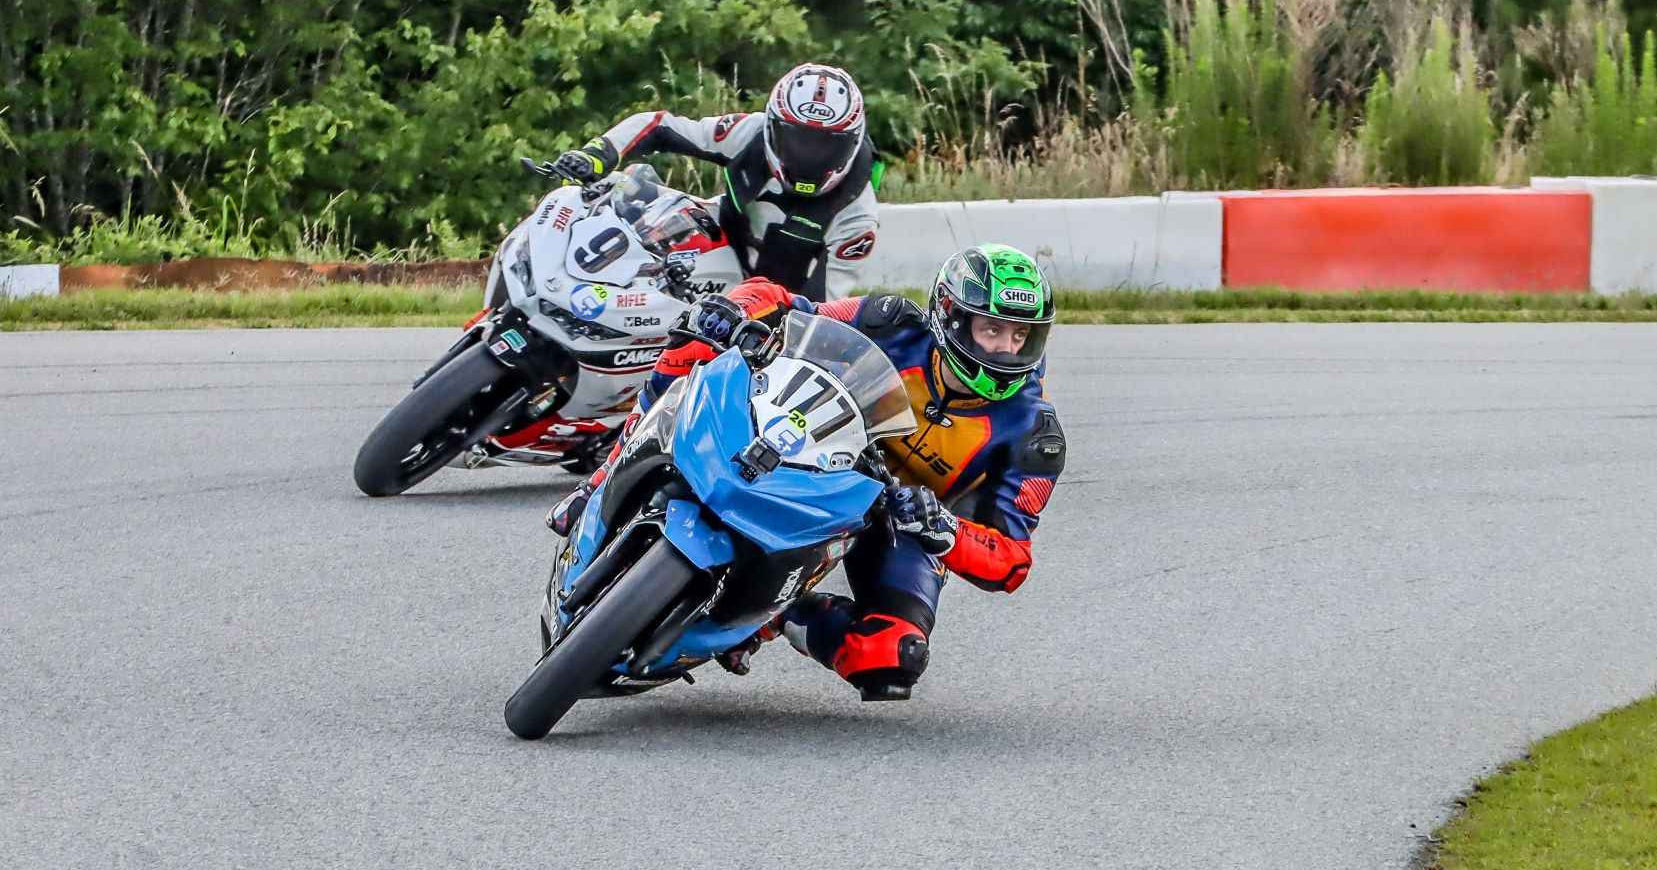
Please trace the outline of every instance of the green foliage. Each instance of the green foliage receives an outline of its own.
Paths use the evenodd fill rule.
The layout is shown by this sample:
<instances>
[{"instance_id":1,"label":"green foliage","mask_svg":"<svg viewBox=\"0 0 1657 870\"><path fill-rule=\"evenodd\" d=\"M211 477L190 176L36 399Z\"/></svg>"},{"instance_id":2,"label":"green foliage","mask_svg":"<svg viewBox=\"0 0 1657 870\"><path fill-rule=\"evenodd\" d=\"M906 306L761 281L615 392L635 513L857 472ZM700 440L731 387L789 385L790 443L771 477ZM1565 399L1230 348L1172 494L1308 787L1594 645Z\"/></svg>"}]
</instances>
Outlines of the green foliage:
<instances>
[{"instance_id":1,"label":"green foliage","mask_svg":"<svg viewBox=\"0 0 1657 870\"><path fill-rule=\"evenodd\" d=\"M1223 11L1219 0L1196 0L1188 30L1180 37L1170 28L1165 35L1168 64L1166 95L1159 105L1143 99L1137 108L1137 120L1160 128L1180 173L1193 185L1205 189L1313 184L1325 178L1333 158L1335 135L1327 110L1319 106L1306 87L1306 58L1288 34L1275 0L1263 0L1257 7L1246 0L1225 0Z\"/></svg>"},{"instance_id":2,"label":"green foliage","mask_svg":"<svg viewBox=\"0 0 1657 870\"><path fill-rule=\"evenodd\" d=\"M1533 153L1536 170L1541 174L1618 175L1657 173L1657 38L1647 30L1637 68L1631 42L1626 32L1616 41L1602 25L1595 33L1595 61L1591 78L1578 77L1552 88L1548 116L1539 128Z\"/></svg>"},{"instance_id":3,"label":"green foliage","mask_svg":"<svg viewBox=\"0 0 1657 870\"><path fill-rule=\"evenodd\" d=\"M1434 18L1424 40L1415 35L1396 61L1392 77L1383 70L1365 102L1365 122L1359 135L1372 175L1379 180L1411 184L1455 185L1488 180L1491 169L1491 145L1495 136L1489 96L1481 87L1469 29L1464 25L1459 39L1453 38L1449 25L1441 18Z\"/></svg>"},{"instance_id":4,"label":"green foliage","mask_svg":"<svg viewBox=\"0 0 1657 870\"><path fill-rule=\"evenodd\" d=\"M539 192L515 158L553 155L636 111L663 108L694 116L756 109L776 76L799 61L818 58L853 70L866 92L873 137L894 164L885 198L1115 195L1177 187L1301 186L1372 181L1454 183L1512 177L1514 165L1558 173L1652 171L1652 39L1634 52L1623 23L1657 24L1657 4L1644 0L1624 16L1615 0L1476 0L1459 36L1409 20L1416 8L1353 0L1031 0L1013 6L990 0L553 0L397 5L379 0L36 0L0 4L0 259L151 260L210 253L297 257L482 255ZM669 182L702 192L717 187L711 168L675 158L656 159ZM1493 100L1513 134L1494 142ZM1531 110L1548 110L1525 155ZM1480 79L1475 54L1497 71ZM1387 34L1414 34L1395 46Z\"/></svg>"}]
</instances>

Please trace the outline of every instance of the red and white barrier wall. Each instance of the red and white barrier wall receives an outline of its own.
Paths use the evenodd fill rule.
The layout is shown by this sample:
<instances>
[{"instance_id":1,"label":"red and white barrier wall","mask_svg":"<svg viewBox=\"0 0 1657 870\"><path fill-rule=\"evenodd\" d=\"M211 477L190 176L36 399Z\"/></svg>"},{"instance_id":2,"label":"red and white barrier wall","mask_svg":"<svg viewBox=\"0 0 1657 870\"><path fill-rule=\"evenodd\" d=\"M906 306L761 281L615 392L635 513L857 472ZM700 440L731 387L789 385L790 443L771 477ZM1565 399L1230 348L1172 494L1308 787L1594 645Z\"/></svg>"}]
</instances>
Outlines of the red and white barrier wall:
<instances>
[{"instance_id":1,"label":"red and white barrier wall","mask_svg":"<svg viewBox=\"0 0 1657 870\"><path fill-rule=\"evenodd\" d=\"M891 288L928 286L939 263L952 252L973 243L1000 241L1035 255L1056 285L1069 288L1216 289L1222 287L1279 286L1302 290L1423 289L1480 292L1657 292L1657 179L1537 178L1531 188L1360 189L1171 194L1120 199L999 201L882 206L880 237L865 273L871 286Z\"/></svg>"},{"instance_id":2,"label":"red and white barrier wall","mask_svg":"<svg viewBox=\"0 0 1657 870\"><path fill-rule=\"evenodd\" d=\"M1216 289L1223 287L1279 286L1307 290L1393 289L1410 288L1480 292L1657 292L1657 179L1535 178L1530 188L1361 189L1167 194L1158 197L929 203L881 206L878 243L865 266L864 284L876 288L928 287L944 259L964 247L983 242L1009 243L1035 256L1056 285L1066 288ZM0 267L0 296L55 295L60 287L58 266Z\"/></svg>"}]
</instances>

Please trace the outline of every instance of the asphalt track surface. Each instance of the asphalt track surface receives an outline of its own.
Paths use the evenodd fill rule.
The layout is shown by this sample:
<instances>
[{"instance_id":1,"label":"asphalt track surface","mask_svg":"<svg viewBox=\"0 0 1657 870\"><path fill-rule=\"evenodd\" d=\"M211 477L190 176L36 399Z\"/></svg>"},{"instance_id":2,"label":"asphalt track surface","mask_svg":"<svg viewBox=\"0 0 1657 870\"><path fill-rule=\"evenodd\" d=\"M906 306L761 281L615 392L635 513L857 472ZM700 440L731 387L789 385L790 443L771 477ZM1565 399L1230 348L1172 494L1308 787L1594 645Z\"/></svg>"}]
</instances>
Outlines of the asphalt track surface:
<instances>
[{"instance_id":1,"label":"asphalt track surface","mask_svg":"<svg viewBox=\"0 0 1657 870\"><path fill-rule=\"evenodd\" d=\"M1053 343L1050 387L1070 439L1069 466L1037 536L1037 571L1017 596L988 595L956 582L946 591L930 669L911 703L864 705L830 674L781 645L764 649L747 679L705 668L700 681L631 699L583 702L545 743L512 739L499 711L535 655L534 606L546 567L543 512L572 480L544 470L445 471L407 497L369 501L351 485L350 460L366 431L448 341L444 330L0 334L0 864L9 867L921 867L1400 868L1469 784L1536 738L1652 690L1657 402L1657 331L1622 325L1061 327Z\"/></svg>"}]
</instances>

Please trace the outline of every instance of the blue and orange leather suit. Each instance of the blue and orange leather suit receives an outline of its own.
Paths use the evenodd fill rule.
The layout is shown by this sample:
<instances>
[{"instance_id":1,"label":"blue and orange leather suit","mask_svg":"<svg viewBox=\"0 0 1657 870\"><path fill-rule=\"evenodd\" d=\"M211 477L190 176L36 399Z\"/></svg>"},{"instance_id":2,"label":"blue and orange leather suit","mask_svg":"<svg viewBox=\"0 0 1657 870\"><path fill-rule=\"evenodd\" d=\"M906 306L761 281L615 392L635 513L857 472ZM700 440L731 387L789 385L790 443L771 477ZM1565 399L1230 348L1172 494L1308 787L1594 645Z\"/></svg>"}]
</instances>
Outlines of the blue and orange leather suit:
<instances>
[{"instance_id":1,"label":"blue and orange leather suit","mask_svg":"<svg viewBox=\"0 0 1657 870\"><path fill-rule=\"evenodd\" d=\"M918 426L915 432L883 443L889 469L903 483L928 486L959 519L956 545L941 557L929 555L910 537L898 534L895 543L880 529L863 534L844 562L854 599L815 595L789 612L787 620L803 629L806 652L853 684L879 683L911 686L926 666L927 644L947 570L984 590L1012 593L1025 581L1032 564L1031 537L1064 464L1064 439L1053 406L1044 399L1040 377L1032 377L1020 393L996 403L944 389L943 360L919 306L899 296L857 297L815 304L761 277L740 284L727 294L751 318L777 325L790 309L836 318L860 330L886 353L904 380ZM664 351L639 402L641 412L675 380L715 355L707 344L688 342Z\"/></svg>"}]
</instances>

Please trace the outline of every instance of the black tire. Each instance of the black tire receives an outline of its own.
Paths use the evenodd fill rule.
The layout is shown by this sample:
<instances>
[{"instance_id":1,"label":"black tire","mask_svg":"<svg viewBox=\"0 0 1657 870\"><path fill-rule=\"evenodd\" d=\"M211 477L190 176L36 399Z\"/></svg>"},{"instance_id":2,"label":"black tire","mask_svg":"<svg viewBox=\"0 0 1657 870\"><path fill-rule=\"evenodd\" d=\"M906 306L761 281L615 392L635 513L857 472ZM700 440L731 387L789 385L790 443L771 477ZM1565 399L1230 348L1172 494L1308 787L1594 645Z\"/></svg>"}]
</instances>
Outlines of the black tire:
<instances>
[{"instance_id":1,"label":"black tire","mask_svg":"<svg viewBox=\"0 0 1657 870\"><path fill-rule=\"evenodd\" d=\"M504 713L507 726L516 736L528 740L541 740L637 638L673 602L697 571L668 540L658 539L588 609L582 612L506 703Z\"/></svg>"},{"instance_id":2,"label":"black tire","mask_svg":"<svg viewBox=\"0 0 1657 870\"><path fill-rule=\"evenodd\" d=\"M471 431L511 392L500 385L509 371L492 357L481 343L456 356L393 407L372 431L360 448L354 463L354 479L361 492L374 497L396 495L420 482L489 433Z\"/></svg>"}]
</instances>

